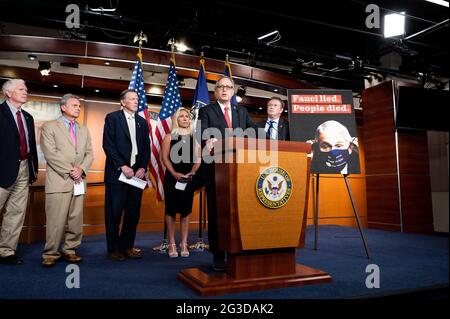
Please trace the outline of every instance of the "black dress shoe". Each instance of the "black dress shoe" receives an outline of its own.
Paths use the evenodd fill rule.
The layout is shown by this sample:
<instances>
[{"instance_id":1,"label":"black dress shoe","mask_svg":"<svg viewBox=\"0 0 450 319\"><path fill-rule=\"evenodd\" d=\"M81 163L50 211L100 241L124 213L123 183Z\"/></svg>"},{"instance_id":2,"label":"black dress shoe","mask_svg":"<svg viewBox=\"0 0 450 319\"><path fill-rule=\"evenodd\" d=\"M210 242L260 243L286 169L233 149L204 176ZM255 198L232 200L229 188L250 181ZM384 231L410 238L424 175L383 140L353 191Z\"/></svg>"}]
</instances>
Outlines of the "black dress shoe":
<instances>
[{"instance_id":1,"label":"black dress shoe","mask_svg":"<svg viewBox=\"0 0 450 319\"><path fill-rule=\"evenodd\" d=\"M15 265L19 265L23 264L23 260L18 257L14 254L15 255L11 255L4 257L0 257L0 263L5 264Z\"/></svg>"},{"instance_id":2,"label":"black dress shoe","mask_svg":"<svg viewBox=\"0 0 450 319\"><path fill-rule=\"evenodd\" d=\"M119 251L114 251L116 252L110 252L108 255L111 260L116 261L124 261L125 259L125 257L123 253Z\"/></svg>"}]
</instances>

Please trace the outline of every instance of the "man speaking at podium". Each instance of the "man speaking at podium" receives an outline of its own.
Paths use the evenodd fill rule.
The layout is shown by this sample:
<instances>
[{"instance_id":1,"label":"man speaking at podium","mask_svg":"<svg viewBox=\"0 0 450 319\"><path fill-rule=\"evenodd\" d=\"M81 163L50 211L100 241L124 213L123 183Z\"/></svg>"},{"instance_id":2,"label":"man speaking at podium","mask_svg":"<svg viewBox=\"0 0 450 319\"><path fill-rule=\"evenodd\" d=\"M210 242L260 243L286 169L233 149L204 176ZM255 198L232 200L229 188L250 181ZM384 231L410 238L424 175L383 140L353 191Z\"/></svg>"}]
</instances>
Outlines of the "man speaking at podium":
<instances>
[{"instance_id":1,"label":"man speaking at podium","mask_svg":"<svg viewBox=\"0 0 450 319\"><path fill-rule=\"evenodd\" d=\"M220 132L220 137L224 138L226 130L232 130L240 128L244 130L248 128L256 129L256 126L249 116L246 109L232 103L232 98L235 93L235 86L234 82L231 78L224 76L217 81L215 87L215 96L217 101L199 109L198 122L201 128L202 140L206 142L206 149L212 150L217 137L216 133ZM215 175L214 163L207 163L203 162L203 176L206 188L208 212L208 235L210 250L213 254L213 269L216 271L225 271L226 267L225 260L225 252L218 247L218 234L217 219L216 198ZM237 130L241 133L232 134L242 136L242 130Z\"/></svg>"}]
</instances>

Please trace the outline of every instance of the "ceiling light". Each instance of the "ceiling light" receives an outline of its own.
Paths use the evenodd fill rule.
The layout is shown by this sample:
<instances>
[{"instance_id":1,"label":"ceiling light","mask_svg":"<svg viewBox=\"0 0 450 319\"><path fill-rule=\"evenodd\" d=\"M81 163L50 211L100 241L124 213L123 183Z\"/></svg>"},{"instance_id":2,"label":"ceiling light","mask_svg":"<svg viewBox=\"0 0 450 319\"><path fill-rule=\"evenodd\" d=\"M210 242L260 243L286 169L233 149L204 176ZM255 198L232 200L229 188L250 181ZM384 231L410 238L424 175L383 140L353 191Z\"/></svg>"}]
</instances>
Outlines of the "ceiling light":
<instances>
[{"instance_id":1,"label":"ceiling light","mask_svg":"<svg viewBox=\"0 0 450 319\"><path fill-rule=\"evenodd\" d=\"M108 66L112 63L109 62L105 62L103 63Z\"/></svg>"},{"instance_id":2,"label":"ceiling light","mask_svg":"<svg viewBox=\"0 0 450 319\"><path fill-rule=\"evenodd\" d=\"M58 85L56 84L53 85L54 88L58 88Z\"/></svg>"},{"instance_id":3,"label":"ceiling light","mask_svg":"<svg viewBox=\"0 0 450 319\"><path fill-rule=\"evenodd\" d=\"M50 74L51 65L50 62L46 61L39 61L39 65L38 69L40 72L42 76L49 76Z\"/></svg>"},{"instance_id":4,"label":"ceiling light","mask_svg":"<svg viewBox=\"0 0 450 319\"><path fill-rule=\"evenodd\" d=\"M449 3L448 1L440 0L425 0L428 2L434 3L442 6L449 7Z\"/></svg>"},{"instance_id":5,"label":"ceiling light","mask_svg":"<svg viewBox=\"0 0 450 319\"><path fill-rule=\"evenodd\" d=\"M95 92L98 93L101 91L99 89L95 89Z\"/></svg>"},{"instance_id":6,"label":"ceiling light","mask_svg":"<svg viewBox=\"0 0 450 319\"><path fill-rule=\"evenodd\" d=\"M100 8L88 8L89 11L96 12L115 12L116 10L116 8L112 8L108 9L109 8L98 7Z\"/></svg>"},{"instance_id":7,"label":"ceiling light","mask_svg":"<svg viewBox=\"0 0 450 319\"><path fill-rule=\"evenodd\" d=\"M175 41L175 39L173 38L171 38L168 42L168 46L170 46L172 50L173 49L179 52L185 52L191 49L188 47L182 42Z\"/></svg>"},{"instance_id":8,"label":"ceiling light","mask_svg":"<svg viewBox=\"0 0 450 319\"><path fill-rule=\"evenodd\" d=\"M268 33L261 36L256 39L261 40L262 40L266 38L276 34L280 32L278 30L274 30L274 31Z\"/></svg>"},{"instance_id":9,"label":"ceiling light","mask_svg":"<svg viewBox=\"0 0 450 319\"><path fill-rule=\"evenodd\" d=\"M274 88L276 89L273 89L274 92L278 92L278 89Z\"/></svg>"},{"instance_id":10,"label":"ceiling light","mask_svg":"<svg viewBox=\"0 0 450 319\"><path fill-rule=\"evenodd\" d=\"M148 91L149 94L154 95L162 95L164 93L161 87L157 86L152 86Z\"/></svg>"},{"instance_id":11,"label":"ceiling light","mask_svg":"<svg viewBox=\"0 0 450 319\"><path fill-rule=\"evenodd\" d=\"M177 51L182 52L183 52L187 51L188 47L183 43L179 43L175 45L177 46L176 47Z\"/></svg>"},{"instance_id":12,"label":"ceiling light","mask_svg":"<svg viewBox=\"0 0 450 319\"><path fill-rule=\"evenodd\" d=\"M404 35L405 33L405 12L401 12L400 14L395 13L393 14L388 14L384 16L384 37L387 38Z\"/></svg>"},{"instance_id":13,"label":"ceiling light","mask_svg":"<svg viewBox=\"0 0 450 319\"><path fill-rule=\"evenodd\" d=\"M28 55L29 60L33 61L37 59L38 58L34 55L30 54L31 55Z\"/></svg>"}]
</instances>

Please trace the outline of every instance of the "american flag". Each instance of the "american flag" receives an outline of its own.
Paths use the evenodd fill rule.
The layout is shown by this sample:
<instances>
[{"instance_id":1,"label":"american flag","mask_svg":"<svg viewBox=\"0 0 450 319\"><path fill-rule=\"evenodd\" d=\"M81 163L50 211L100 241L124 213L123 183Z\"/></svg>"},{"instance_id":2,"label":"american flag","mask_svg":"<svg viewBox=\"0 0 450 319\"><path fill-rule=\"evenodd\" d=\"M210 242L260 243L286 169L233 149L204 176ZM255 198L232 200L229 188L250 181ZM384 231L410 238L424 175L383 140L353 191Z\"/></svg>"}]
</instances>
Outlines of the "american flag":
<instances>
[{"instance_id":1,"label":"american flag","mask_svg":"<svg viewBox=\"0 0 450 319\"><path fill-rule=\"evenodd\" d=\"M136 61L132 76L132 78L129 84L128 90L129 89L136 91L138 98L138 109L137 113L142 117L145 118L148 124L149 130L150 145L152 145L152 128L148 111L147 100L145 92L145 83L143 78L142 63L142 54L140 48L137 56L140 58ZM153 166L149 165L151 172ZM151 186L147 178L148 186Z\"/></svg>"},{"instance_id":2,"label":"american flag","mask_svg":"<svg viewBox=\"0 0 450 319\"><path fill-rule=\"evenodd\" d=\"M162 104L158 119L158 123L155 130L155 137L152 149L152 161L154 153L155 163L152 162L156 169L157 177L155 179L157 183L158 197L159 200L164 200L164 192L163 188L164 182L164 175L165 169L161 163L160 152L163 139L165 135L170 133L172 126L172 116L178 108L182 106L175 66L174 61L171 60L167 84L165 90Z\"/></svg>"}]
</instances>

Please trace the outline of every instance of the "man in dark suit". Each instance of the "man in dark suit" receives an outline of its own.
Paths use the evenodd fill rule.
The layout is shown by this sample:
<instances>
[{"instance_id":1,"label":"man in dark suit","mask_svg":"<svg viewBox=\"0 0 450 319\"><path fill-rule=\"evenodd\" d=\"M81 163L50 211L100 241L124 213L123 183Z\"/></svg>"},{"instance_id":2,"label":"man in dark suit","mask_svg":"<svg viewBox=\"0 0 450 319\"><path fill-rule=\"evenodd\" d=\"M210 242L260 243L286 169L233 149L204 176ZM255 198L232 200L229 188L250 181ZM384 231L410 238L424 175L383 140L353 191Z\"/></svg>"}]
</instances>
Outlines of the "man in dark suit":
<instances>
[{"instance_id":1,"label":"man in dark suit","mask_svg":"<svg viewBox=\"0 0 450 319\"><path fill-rule=\"evenodd\" d=\"M33 117L21 108L27 101L27 88L23 80L17 79L12 79L5 82L2 87L6 100L0 106L0 179L0 212L4 207L4 213L1 226L0 241L0 263L18 265L24 261L16 255L16 250L25 217L28 197L29 185L37 179L38 165L34 123Z\"/></svg>"},{"instance_id":2,"label":"man in dark suit","mask_svg":"<svg viewBox=\"0 0 450 319\"><path fill-rule=\"evenodd\" d=\"M225 131L233 129L253 129L253 135L256 126L250 118L245 108L236 105L232 105L231 100L235 92L235 86L233 81L228 77L222 77L216 83L215 90L215 94L217 101L204 107L199 110L198 122L201 126L202 138L205 142L207 149L212 149L214 144L215 139L223 138L226 136ZM216 207L216 197L215 176L214 163L202 163L207 196L208 216L208 237L210 250L213 254L213 267L215 271L225 271L225 252L218 247L218 233ZM242 130L239 130L231 135L242 136ZM220 137L216 136L220 131Z\"/></svg>"},{"instance_id":3,"label":"man in dark suit","mask_svg":"<svg viewBox=\"0 0 450 319\"><path fill-rule=\"evenodd\" d=\"M265 134L265 138L270 139L279 140L283 140L290 141L289 125L288 121L280 117L284 110L284 101L277 97L271 97L267 103L267 113L268 119L257 123L258 128L264 128Z\"/></svg>"},{"instance_id":4,"label":"man in dark suit","mask_svg":"<svg viewBox=\"0 0 450 319\"><path fill-rule=\"evenodd\" d=\"M143 190L118 180L122 172L128 180L134 176L140 179L145 177L150 156L150 149L149 128L146 120L137 114L138 104L138 96L134 90L124 90L120 96L120 103L124 109L110 113L106 116L103 136L103 148L106 154L105 173L105 218L108 254L113 261L122 261L126 258L136 259L141 258L140 250L134 247L137 226L139 221L142 196ZM119 229L123 213L122 230Z\"/></svg>"}]
</instances>

